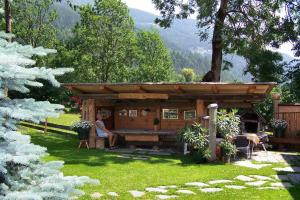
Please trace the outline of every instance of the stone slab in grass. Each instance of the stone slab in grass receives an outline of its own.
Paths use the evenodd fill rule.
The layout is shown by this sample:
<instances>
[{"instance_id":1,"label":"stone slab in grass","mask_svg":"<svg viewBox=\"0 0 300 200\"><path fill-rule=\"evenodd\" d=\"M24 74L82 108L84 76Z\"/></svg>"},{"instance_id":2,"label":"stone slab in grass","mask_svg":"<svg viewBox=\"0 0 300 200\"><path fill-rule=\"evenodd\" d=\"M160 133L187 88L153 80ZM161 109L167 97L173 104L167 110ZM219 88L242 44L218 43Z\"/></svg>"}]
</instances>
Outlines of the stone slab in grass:
<instances>
[{"instance_id":1,"label":"stone slab in grass","mask_svg":"<svg viewBox=\"0 0 300 200\"><path fill-rule=\"evenodd\" d=\"M132 190L128 192L135 198L141 197L145 195L145 192L142 191Z\"/></svg>"},{"instance_id":2,"label":"stone slab in grass","mask_svg":"<svg viewBox=\"0 0 300 200\"><path fill-rule=\"evenodd\" d=\"M148 187L144 189L147 190L145 191L152 192L162 193L166 193L169 191L166 189L155 187Z\"/></svg>"},{"instance_id":3,"label":"stone slab in grass","mask_svg":"<svg viewBox=\"0 0 300 200\"><path fill-rule=\"evenodd\" d=\"M207 187L210 185L200 182L188 182L190 183L185 183L186 186L190 186L203 187Z\"/></svg>"},{"instance_id":4,"label":"stone slab in grass","mask_svg":"<svg viewBox=\"0 0 300 200\"><path fill-rule=\"evenodd\" d=\"M212 193L219 192L223 190L222 188L202 188L199 190L205 193Z\"/></svg>"},{"instance_id":5,"label":"stone slab in grass","mask_svg":"<svg viewBox=\"0 0 300 200\"><path fill-rule=\"evenodd\" d=\"M280 187L289 188L294 186L290 183L288 182L278 182L274 183L271 183L271 186L274 187Z\"/></svg>"},{"instance_id":6,"label":"stone slab in grass","mask_svg":"<svg viewBox=\"0 0 300 200\"><path fill-rule=\"evenodd\" d=\"M277 180L285 181L289 181L289 177L286 175L272 175L272 177L273 177Z\"/></svg>"},{"instance_id":7,"label":"stone slab in grass","mask_svg":"<svg viewBox=\"0 0 300 200\"><path fill-rule=\"evenodd\" d=\"M159 199L171 199L178 198L178 196L176 195L156 195L156 198Z\"/></svg>"},{"instance_id":8,"label":"stone slab in grass","mask_svg":"<svg viewBox=\"0 0 300 200\"><path fill-rule=\"evenodd\" d=\"M300 172L300 167L285 167L283 168L274 168L272 169L276 171L291 172Z\"/></svg>"},{"instance_id":9,"label":"stone slab in grass","mask_svg":"<svg viewBox=\"0 0 300 200\"><path fill-rule=\"evenodd\" d=\"M217 184L226 183L230 183L234 181L228 180L212 180L207 183L209 184Z\"/></svg>"},{"instance_id":10,"label":"stone slab in grass","mask_svg":"<svg viewBox=\"0 0 300 200\"><path fill-rule=\"evenodd\" d=\"M100 196L104 196L102 194L98 192L93 192L95 193L90 194L90 197L93 199L98 199L102 197Z\"/></svg>"},{"instance_id":11,"label":"stone slab in grass","mask_svg":"<svg viewBox=\"0 0 300 200\"><path fill-rule=\"evenodd\" d=\"M281 188L278 187L260 187L256 189L263 190L277 190Z\"/></svg>"},{"instance_id":12,"label":"stone slab in grass","mask_svg":"<svg viewBox=\"0 0 300 200\"><path fill-rule=\"evenodd\" d=\"M268 182L266 181L259 180L261 181L249 182L245 183L246 185L259 187L260 186L264 185L264 184Z\"/></svg>"},{"instance_id":13,"label":"stone slab in grass","mask_svg":"<svg viewBox=\"0 0 300 200\"><path fill-rule=\"evenodd\" d=\"M181 189L183 190L177 190L176 193L187 194L196 194L196 193L190 190L185 190Z\"/></svg>"},{"instance_id":14,"label":"stone slab in grass","mask_svg":"<svg viewBox=\"0 0 300 200\"><path fill-rule=\"evenodd\" d=\"M300 182L300 174L289 174L287 175L289 180L293 183L295 184L299 184Z\"/></svg>"},{"instance_id":15,"label":"stone slab in grass","mask_svg":"<svg viewBox=\"0 0 300 200\"><path fill-rule=\"evenodd\" d=\"M173 189L178 187L175 185L167 185L165 186L158 186L158 188L167 189Z\"/></svg>"},{"instance_id":16,"label":"stone slab in grass","mask_svg":"<svg viewBox=\"0 0 300 200\"><path fill-rule=\"evenodd\" d=\"M233 189L242 190L240 189L245 189L246 187L245 186L235 185L225 185L225 188Z\"/></svg>"},{"instance_id":17,"label":"stone slab in grass","mask_svg":"<svg viewBox=\"0 0 300 200\"><path fill-rule=\"evenodd\" d=\"M118 193L114 192L108 192L107 194L110 196L116 197L119 196Z\"/></svg>"},{"instance_id":18,"label":"stone slab in grass","mask_svg":"<svg viewBox=\"0 0 300 200\"><path fill-rule=\"evenodd\" d=\"M254 181L255 179L248 176L242 175L238 175L240 176L235 177L235 179L246 182Z\"/></svg>"},{"instance_id":19,"label":"stone slab in grass","mask_svg":"<svg viewBox=\"0 0 300 200\"><path fill-rule=\"evenodd\" d=\"M132 157L132 159L137 160L148 160L149 158L150 157L140 156L134 156L136 157Z\"/></svg>"},{"instance_id":20,"label":"stone slab in grass","mask_svg":"<svg viewBox=\"0 0 300 200\"><path fill-rule=\"evenodd\" d=\"M273 179L269 177L260 175L248 175L251 177L259 180L272 181Z\"/></svg>"},{"instance_id":21,"label":"stone slab in grass","mask_svg":"<svg viewBox=\"0 0 300 200\"><path fill-rule=\"evenodd\" d=\"M270 166L272 164L255 164L250 161L250 160L247 160L243 161L238 161L233 164L236 165L250 168L259 169L263 168L264 167Z\"/></svg>"}]
</instances>

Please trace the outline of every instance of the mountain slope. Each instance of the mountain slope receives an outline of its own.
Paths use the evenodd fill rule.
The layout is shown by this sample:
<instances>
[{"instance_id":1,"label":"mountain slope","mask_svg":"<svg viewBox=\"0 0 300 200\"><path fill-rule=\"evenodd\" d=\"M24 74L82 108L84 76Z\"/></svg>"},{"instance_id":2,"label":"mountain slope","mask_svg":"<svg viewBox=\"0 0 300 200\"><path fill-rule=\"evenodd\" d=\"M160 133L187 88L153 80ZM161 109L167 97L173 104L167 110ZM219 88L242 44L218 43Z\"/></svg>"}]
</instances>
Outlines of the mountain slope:
<instances>
[{"instance_id":1,"label":"mountain slope","mask_svg":"<svg viewBox=\"0 0 300 200\"><path fill-rule=\"evenodd\" d=\"M189 19L183 20L175 20L170 28L165 29L158 26L154 21L157 16L147 12L136 9L130 9L130 14L134 19L137 29L157 29L165 42L166 45L172 53L175 70L179 71L184 67L192 67L200 74L204 75L210 69L211 49L210 41L200 42L197 32L198 32L196 20ZM248 81L252 78L248 75L244 77L243 72L246 65L245 59L235 55L230 55L225 57L225 59L233 63L233 68L223 73L222 80L225 81ZM61 4L57 3L55 6L59 14L59 18L56 23L59 28L64 30L67 34L79 19L79 15L65 4ZM92 0L74 0L78 4L83 4L92 3Z\"/></svg>"}]
</instances>

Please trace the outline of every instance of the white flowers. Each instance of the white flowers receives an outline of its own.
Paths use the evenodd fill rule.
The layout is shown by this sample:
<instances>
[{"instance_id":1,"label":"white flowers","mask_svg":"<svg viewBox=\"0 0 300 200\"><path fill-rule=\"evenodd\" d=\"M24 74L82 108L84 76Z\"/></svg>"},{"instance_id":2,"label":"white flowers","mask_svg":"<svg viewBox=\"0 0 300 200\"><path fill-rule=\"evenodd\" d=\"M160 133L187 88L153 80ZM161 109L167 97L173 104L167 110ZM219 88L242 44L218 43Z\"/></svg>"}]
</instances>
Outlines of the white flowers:
<instances>
[{"instance_id":1,"label":"white flowers","mask_svg":"<svg viewBox=\"0 0 300 200\"><path fill-rule=\"evenodd\" d=\"M94 125L89 121L81 121L74 123L72 126L72 130L85 129L89 129Z\"/></svg>"}]
</instances>

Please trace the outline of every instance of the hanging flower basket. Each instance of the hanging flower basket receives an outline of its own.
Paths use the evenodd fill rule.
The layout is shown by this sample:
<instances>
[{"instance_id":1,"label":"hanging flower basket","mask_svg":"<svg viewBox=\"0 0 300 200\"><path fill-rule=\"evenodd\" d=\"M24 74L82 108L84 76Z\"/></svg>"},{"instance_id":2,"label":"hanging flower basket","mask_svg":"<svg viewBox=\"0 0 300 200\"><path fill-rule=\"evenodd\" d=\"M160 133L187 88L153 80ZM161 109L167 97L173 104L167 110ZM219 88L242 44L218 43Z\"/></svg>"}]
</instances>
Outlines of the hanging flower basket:
<instances>
[{"instance_id":1,"label":"hanging flower basket","mask_svg":"<svg viewBox=\"0 0 300 200\"><path fill-rule=\"evenodd\" d=\"M80 121L75 123L74 123L71 128L74 131L78 133L78 138L81 140L87 140L89 137L90 130L93 125L91 122L87 121Z\"/></svg>"}]
</instances>

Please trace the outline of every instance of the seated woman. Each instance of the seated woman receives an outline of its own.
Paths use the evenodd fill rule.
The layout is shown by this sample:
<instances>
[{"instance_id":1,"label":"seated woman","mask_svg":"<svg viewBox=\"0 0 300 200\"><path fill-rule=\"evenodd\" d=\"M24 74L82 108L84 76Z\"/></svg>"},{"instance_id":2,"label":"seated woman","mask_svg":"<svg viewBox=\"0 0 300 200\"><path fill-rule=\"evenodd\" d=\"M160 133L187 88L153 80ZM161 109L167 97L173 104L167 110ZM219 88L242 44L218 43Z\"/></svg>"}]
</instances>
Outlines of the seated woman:
<instances>
[{"instance_id":1,"label":"seated woman","mask_svg":"<svg viewBox=\"0 0 300 200\"><path fill-rule=\"evenodd\" d=\"M105 125L103 121L102 122L102 117L100 113L97 114L96 128L96 132L98 137L108 138L109 142L109 146L111 150L112 149L115 148L115 144L117 140L117 135L114 134L105 128Z\"/></svg>"}]
</instances>

